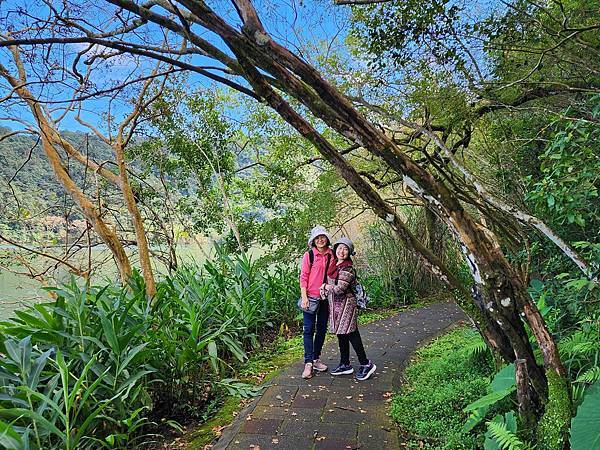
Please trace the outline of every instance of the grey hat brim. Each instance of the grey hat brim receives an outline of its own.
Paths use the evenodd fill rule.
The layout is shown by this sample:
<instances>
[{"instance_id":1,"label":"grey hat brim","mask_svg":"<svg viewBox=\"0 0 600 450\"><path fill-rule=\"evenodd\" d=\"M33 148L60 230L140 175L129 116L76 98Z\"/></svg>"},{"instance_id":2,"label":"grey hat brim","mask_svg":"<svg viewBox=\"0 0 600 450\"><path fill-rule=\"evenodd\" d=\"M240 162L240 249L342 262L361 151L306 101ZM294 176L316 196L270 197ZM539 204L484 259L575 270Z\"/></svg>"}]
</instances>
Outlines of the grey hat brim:
<instances>
[{"instance_id":1,"label":"grey hat brim","mask_svg":"<svg viewBox=\"0 0 600 450\"><path fill-rule=\"evenodd\" d=\"M349 249L349 255L351 256L355 254L354 249L354 245L352 241L348 238L346 237L342 237L338 239L337 239L333 246L333 247L334 254L338 245L343 244Z\"/></svg>"}]
</instances>

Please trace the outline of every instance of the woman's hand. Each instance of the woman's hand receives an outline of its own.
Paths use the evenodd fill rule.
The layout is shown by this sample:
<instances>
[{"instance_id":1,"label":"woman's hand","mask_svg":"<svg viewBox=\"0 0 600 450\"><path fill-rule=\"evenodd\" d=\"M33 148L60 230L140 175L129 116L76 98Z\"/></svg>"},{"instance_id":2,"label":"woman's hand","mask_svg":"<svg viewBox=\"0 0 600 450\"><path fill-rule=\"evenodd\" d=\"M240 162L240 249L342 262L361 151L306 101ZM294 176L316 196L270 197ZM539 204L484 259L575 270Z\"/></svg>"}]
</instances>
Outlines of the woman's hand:
<instances>
[{"instance_id":1,"label":"woman's hand","mask_svg":"<svg viewBox=\"0 0 600 450\"><path fill-rule=\"evenodd\" d=\"M308 310L310 304L309 301L308 297L303 297L302 300L301 304L301 308L305 310Z\"/></svg>"}]
</instances>

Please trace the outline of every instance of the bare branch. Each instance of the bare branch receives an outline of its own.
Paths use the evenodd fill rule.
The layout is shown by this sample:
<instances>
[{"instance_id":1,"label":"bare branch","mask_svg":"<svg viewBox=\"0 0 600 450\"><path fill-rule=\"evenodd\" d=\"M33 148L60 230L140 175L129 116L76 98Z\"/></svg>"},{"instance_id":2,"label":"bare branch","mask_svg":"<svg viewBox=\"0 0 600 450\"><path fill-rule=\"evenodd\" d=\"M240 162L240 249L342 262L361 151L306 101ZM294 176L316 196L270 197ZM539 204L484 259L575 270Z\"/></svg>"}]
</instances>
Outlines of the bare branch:
<instances>
[{"instance_id":1,"label":"bare branch","mask_svg":"<svg viewBox=\"0 0 600 450\"><path fill-rule=\"evenodd\" d=\"M79 276L86 276L85 272L66 261L55 256L24 246L17 242L0 234L0 240L4 241L13 246L34 254L53 260L68 267L71 272Z\"/></svg>"}]
</instances>

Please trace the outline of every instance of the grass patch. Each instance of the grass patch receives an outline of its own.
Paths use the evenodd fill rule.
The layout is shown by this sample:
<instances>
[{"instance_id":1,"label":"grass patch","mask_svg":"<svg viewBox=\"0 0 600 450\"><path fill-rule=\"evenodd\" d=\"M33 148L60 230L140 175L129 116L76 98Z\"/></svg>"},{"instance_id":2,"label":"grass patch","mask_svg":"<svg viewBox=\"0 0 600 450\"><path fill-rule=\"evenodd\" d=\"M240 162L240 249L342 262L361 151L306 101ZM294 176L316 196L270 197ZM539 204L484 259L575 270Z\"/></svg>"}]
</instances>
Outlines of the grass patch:
<instances>
[{"instance_id":1,"label":"grass patch","mask_svg":"<svg viewBox=\"0 0 600 450\"><path fill-rule=\"evenodd\" d=\"M396 308L387 308L389 309L373 310L360 311L358 318L358 325L364 325L381 320L385 319L394 315L400 312L400 309Z\"/></svg>"},{"instance_id":2,"label":"grass patch","mask_svg":"<svg viewBox=\"0 0 600 450\"><path fill-rule=\"evenodd\" d=\"M230 424L239 410L245 403L245 399L233 396L229 396L223 400L217 412L207 421L185 436L187 443L186 448L190 449L199 450L204 448L214 440L220 433L221 429Z\"/></svg>"},{"instance_id":3,"label":"grass patch","mask_svg":"<svg viewBox=\"0 0 600 450\"><path fill-rule=\"evenodd\" d=\"M490 377L493 373L493 365L489 357L472 353L473 345L481 340L479 334L471 328L461 327L450 332L417 351L414 359L404 372L405 381L400 392L394 395L391 406L390 415L399 425L403 432L408 448L465 449L474 449L481 445L476 436L463 435L459 432L468 415L462 411L464 407L487 393Z\"/></svg>"}]
</instances>

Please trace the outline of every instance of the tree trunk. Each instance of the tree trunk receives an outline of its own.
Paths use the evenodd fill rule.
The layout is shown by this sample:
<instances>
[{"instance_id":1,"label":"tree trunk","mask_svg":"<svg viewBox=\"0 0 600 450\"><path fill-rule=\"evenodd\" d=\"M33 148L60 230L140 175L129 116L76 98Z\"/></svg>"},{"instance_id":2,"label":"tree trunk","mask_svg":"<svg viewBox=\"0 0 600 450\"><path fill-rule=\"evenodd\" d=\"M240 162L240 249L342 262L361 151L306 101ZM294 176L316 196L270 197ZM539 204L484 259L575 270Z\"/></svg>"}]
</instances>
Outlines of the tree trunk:
<instances>
[{"instance_id":1,"label":"tree trunk","mask_svg":"<svg viewBox=\"0 0 600 450\"><path fill-rule=\"evenodd\" d=\"M123 148L120 134L113 146L116 154L117 164L119 169L120 185L127 208L131 217L134 228L142 272L145 283L146 293L148 297L153 298L156 293L155 281L150 257L149 246L141 215L128 179L127 170Z\"/></svg>"},{"instance_id":2,"label":"tree trunk","mask_svg":"<svg viewBox=\"0 0 600 450\"><path fill-rule=\"evenodd\" d=\"M126 283L132 272L130 261L116 233L108 227L93 204L74 182L64 167L59 154L54 146L61 146L61 138L50 124L39 104L24 85L25 81L21 82L15 78L0 64L0 74L8 81L19 96L26 101L38 125L43 149L55 174L56 178L79 206L85 216L101 239L108 247L112 253L118 267L122 282ZM20 72L24 73L16 47L12 49L15 60Z\"/></svg>"}]
</instances>

